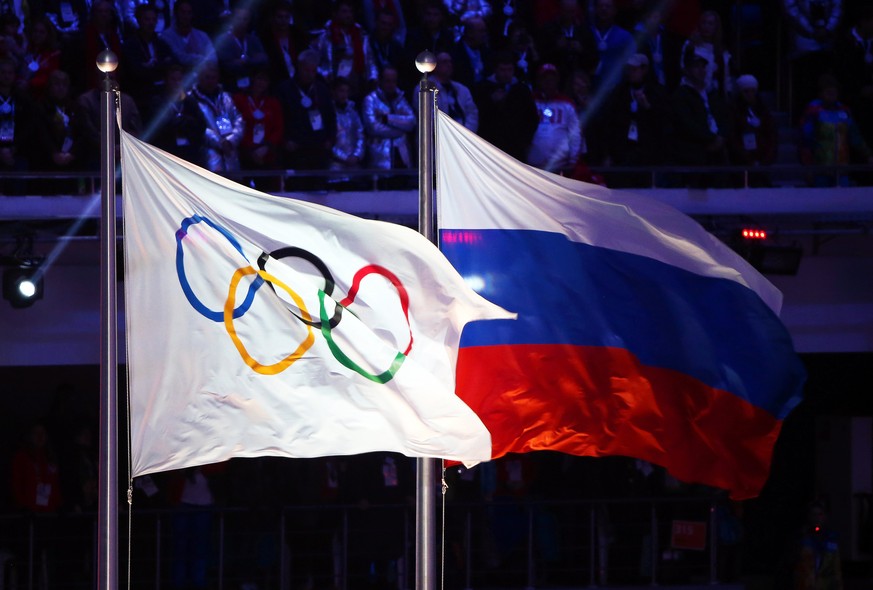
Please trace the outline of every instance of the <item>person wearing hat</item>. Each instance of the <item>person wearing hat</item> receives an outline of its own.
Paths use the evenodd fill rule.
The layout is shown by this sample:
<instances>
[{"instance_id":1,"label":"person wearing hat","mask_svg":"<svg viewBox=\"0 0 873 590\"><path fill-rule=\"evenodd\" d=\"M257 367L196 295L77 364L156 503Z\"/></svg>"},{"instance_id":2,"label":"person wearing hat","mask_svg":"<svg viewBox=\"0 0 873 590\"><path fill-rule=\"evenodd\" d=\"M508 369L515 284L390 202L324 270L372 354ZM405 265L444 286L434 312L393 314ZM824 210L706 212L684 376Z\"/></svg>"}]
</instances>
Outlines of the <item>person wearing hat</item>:
<instances>
[{"instance_id":1,"label":"person wearing hat","mask_svg":"<svg viewBox=\"0 0 873 590\"><path fill-rule=\"evenodd\" d=\"M623 78L605 104L603 119L605 162L619 166L648 166L662 163L661 155L664 151L665 131L664 124L668 117L666 93L650 74L650 62L646 55L637 52L627 60ZM610 186L650 186L649 175L619 174L610 174L607 178Z\"/></svg>"},{"instance_id":2,"label":"person wearing hat","mask_svg":"<svg viewBox=\"0 0 873 590\"><path fill-rule=\"evenodd\" d=\"M706 91L708 60L706 56L696 51L689 51L685 60L685 71L681 84L672 95L673 121L673 155L676 164L680 165L713 167L727 164L726 140L729 135L729 120L725 103L716 91ZM702 188L716 184L723 184L726 180L719 175L693 173L686 175L687 184L696 188Z\"/></svg>"},{"instance_id":3,"label":"person wearing hat","mask_svg":"<svg viewBox=\"0 0 873 590\"><path fill-rule=\"evenodd\" d=\"M574 105L570 99L559 91L560 79L559 72L554 64L547 63L540 66L537 72L534 96L539 118L539 122L528 152L527 161L530 165L555 173L570 173L576 165L581 145L581 135L579 122Z\"/></svg>"},{"instance_id":4,"label":"person wearing hat","mask_svg":"<svg viewBox=\"0 0 873 590\"><path fill-rule=\"evenodd\" d=\"M680 67L684 70L687 66L685 59L692 54L703 56L707 60L706 79L706 91L716 91L723 99L733 94L733 85L731 77L732 58L730 53L724 46L721 19L717 12L709 10L702 13L697 26L683 46L680 55Z\"/></svg>"},{"instance_id":5,"label":"person wearing hat","mask_svg":"<svg viewBox=\"0 0 873 590\"><path fill-rule=\"evenodd\" d=\"M746 74L739 77L736 82L737 92L731 106L731 134L729 144L729 151L732 163L744 166L764 166L772 164L776 157L776 130L771 112L761 99L758 90L758 81L754 76ZM749 176L749 183L754 186L769 186L767 175L756 173Z\"/></svg>"}]
</instances>

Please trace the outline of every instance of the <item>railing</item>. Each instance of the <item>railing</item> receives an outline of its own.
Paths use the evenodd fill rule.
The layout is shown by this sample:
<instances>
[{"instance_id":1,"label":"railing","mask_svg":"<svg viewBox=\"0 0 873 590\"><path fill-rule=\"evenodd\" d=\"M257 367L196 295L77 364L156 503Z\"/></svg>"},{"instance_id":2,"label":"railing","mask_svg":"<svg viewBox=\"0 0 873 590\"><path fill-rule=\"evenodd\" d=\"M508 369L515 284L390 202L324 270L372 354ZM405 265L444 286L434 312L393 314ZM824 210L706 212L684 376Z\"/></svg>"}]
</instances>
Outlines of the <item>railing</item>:
<instances>
[{"instance_id":1,"label":"railing","mask_svg":"<svg viewBox=\"0 0 873 590\"><path fill-rule=\"evenodd\" d=\"M506 498L487 503L449 504L445 512L445 577L447 587L471 589L497 586L505 588L591 587L617 584L642 585L714 584L719 581L717 504L714 498L651 498L634 500L516 501ZM158 590L171 587L182 566L201 565L210 587L222 590L231 588L288 589L311 583L340 590L359 587L375 574L394 581L392 587L408 590L412 585L414 512L409 505L325 505L266 508L216 508L208 510L154 510L133 508L130 553L132 587ZM71 514L60 516L0 515L1 590L43 590L61 578L72 587L94 588L95 515ZM127 514L120 516L120 572L127 572Z\"/></svg>"},{"instance_id":2,"label":"railing","mask_svg":"<svg viewBox=\"0 0 873 590\"><path fill-rule=\"evenodd\" d=\"M807 166L778 164L769 166L592 166L591 172L605 179L607 186L619 186L631 188L680 188L684 187L733 188L782 187L793 188L801 186L842 187L854 185L867 186L873 185L873 165ZM248 170L226 174L227 178L247 184L257 185L268 192L292 192L296 190L325 191L407 190L416 188L417 169L300 170L272 169L268 170ZM28 188L43 189L60 194L93 194L98 190L100 179L97 171L60 172L56 171L2 171L0 175L0 194L40 194L40 191L28 192ZM2 190L17 180L20 189L13 193Z\"/></svg>"}]
</instances>

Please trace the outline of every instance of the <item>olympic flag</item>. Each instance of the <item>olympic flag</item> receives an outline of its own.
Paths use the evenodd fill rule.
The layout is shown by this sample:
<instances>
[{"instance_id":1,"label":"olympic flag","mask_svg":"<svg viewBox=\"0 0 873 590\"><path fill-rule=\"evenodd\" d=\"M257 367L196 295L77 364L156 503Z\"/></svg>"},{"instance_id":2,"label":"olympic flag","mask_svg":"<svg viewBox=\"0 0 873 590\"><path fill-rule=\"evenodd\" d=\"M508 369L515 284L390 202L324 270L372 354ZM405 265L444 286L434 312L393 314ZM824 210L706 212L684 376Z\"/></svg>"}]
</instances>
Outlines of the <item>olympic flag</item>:
<instances>
[{"instance_id":1,"label":"olympic flag","mask_svg":"<svg viewBox=\"0 0 873 590\"><path fill-rule=\"evenodd\" d=\"M679 479L728 489L736 499L755 496L767 480L773 447L784 417L797 404L806 375L778 315L782 295L752 267L686 215L656 201L552 175L516 161L438 113L438 216L441 249L464 277L487 299L519 314L517 321L474 322L462 335L456 378L458 395L473 408L491 432L494 458L506 453L548 449L589 456L625 455L664 466Z\"/></svg>"},{"instance_id":2,"label":"olympic flag","mask_svg":"<svg viewBox=\"0 0 873 590\"><path fill-rule=\"evenodd\" d=\"M436 247L419 234L402 226L360 219L324 207L258 193L178 159L121 132L125 242L125 279L133 475L216 462L230 458L271 455L297 458L393 450L410 456L441 457L472 463L490 458L490 436L481 421L454 393L454 371L460 331L469 320L514 317L470 290Z\"/></svg>"}]
</instances>

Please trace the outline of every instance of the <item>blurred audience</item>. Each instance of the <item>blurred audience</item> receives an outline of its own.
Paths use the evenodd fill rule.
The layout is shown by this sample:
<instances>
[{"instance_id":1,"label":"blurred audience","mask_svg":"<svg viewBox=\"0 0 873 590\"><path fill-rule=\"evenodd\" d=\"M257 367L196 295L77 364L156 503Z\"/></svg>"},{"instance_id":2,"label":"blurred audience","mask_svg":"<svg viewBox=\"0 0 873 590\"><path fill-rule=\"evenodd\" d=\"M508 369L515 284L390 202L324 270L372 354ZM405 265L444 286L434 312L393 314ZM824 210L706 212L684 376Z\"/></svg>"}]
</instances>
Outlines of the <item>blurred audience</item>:
<instances>
[{"instance_id":1,"label":"blurred audience","mask_svg":"<svg viewBox=\"0 0 873 590\"><path fill-rule=\"evenodd\" d=\"M515 157L580 178L574 167L590 165L612 185L637 185L643 180L609 168L619 166L756 167L785 162L790 150L776 148L789 134L775 132L781 111L792 110L796 127L808 105L815 114L804 117L803 161L817 161L809 137L819 118L847 116L851 134L834 136L847 144L825 162L866 163L863 147L873 143L873 8L862 4L843 7L841 0L782 0L781 11L763 11L765 27L780 17L790 28L792 69L781 87L774 66L749 61L747 30L759 31L761 23L723 3L674 0L659 2L620 0L504 0L498 3L479 0L377 0L325 2L274 0L244 6L224 0L44 0L39 4L13 2L0 7L0 59L14 66L15 144L25 136L19 129L33 129L27 146L13 146L1 136L0 170L53 170L65 174L94 173L97 161L92 129L61 103L88 94L99 79L92 61L104 48L119 52L121 88L143 116L142 137L202 164L209 132L192 130L224 120L206 121L202 74L216 62L220 92L234 98L228 105L244 112L240 138L224 144L225 154L210 167L235 175L237 156L245 168L318 170L341 166L345 149L334 144L356 128L352 112L360 119L366 151L352 158L351 167L414 166L413 128L400 112L390 112L394 127L365 110L388 99L397 110L409 105L420 80L412 61L424 49L440 57L431 78L438 87L438 105L457 121ZM555 150L545 162L536 156L548 126L566 105L574 110L573 151ZM44 179L0 183L0 194L42 190L84 191L84 181L48 183ZM839 109L824 108L813 84L824 72L841 86ZM557 84L560 108L546 108L543 81L535 79L546 63ZM280 105L281 116L259 124L248 100ZM738 173L688 176L706 186L743 183ZM49 97L49 79L56 71L54 86L67 85L66 98ZM754 186L770 184L764 171L751 170L746 176ZM269 83L267 88L252 89L256 74ZM650 180L671 181L670 175L646 173ZM339 97L331 95L332 81L341 78ZM846 182L869 182L858 170ZM323 178L309 174L311 189L321 186ZM532 91L537 90L541 108L538 112ZM695 80L703 61L701 88ZM191 117L190 104L197 103L197 117ZM741 62L744 75L734 79Z\"/></svg>"}]
</instances>

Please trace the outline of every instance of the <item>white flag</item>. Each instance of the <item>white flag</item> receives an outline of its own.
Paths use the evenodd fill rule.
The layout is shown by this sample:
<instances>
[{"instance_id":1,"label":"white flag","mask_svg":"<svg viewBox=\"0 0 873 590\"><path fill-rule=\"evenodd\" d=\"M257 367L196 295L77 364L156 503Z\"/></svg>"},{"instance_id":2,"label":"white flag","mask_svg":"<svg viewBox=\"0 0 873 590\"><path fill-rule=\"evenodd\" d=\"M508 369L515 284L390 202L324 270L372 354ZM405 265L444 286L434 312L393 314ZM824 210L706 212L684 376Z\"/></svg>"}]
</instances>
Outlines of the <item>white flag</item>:
<instances>
[{"instance_id":1,"label":"white flag","mask_svg":"<svg viewBox=\"0 0 873 590\"><path fill-rule=\"evenodd\" d=\"M471 320L509 317L508 313L476 295L432 244L413 230L397 225L361 219L319 206L260 193L205 171L121 133L122 153L126 306L132 433L132 472L134 476L239 457L266 456L309 457L382 451L475 462L491 458L490 434L479 419L454 393L454 371L461 330Z\"/></svg>"}]
</instances>

